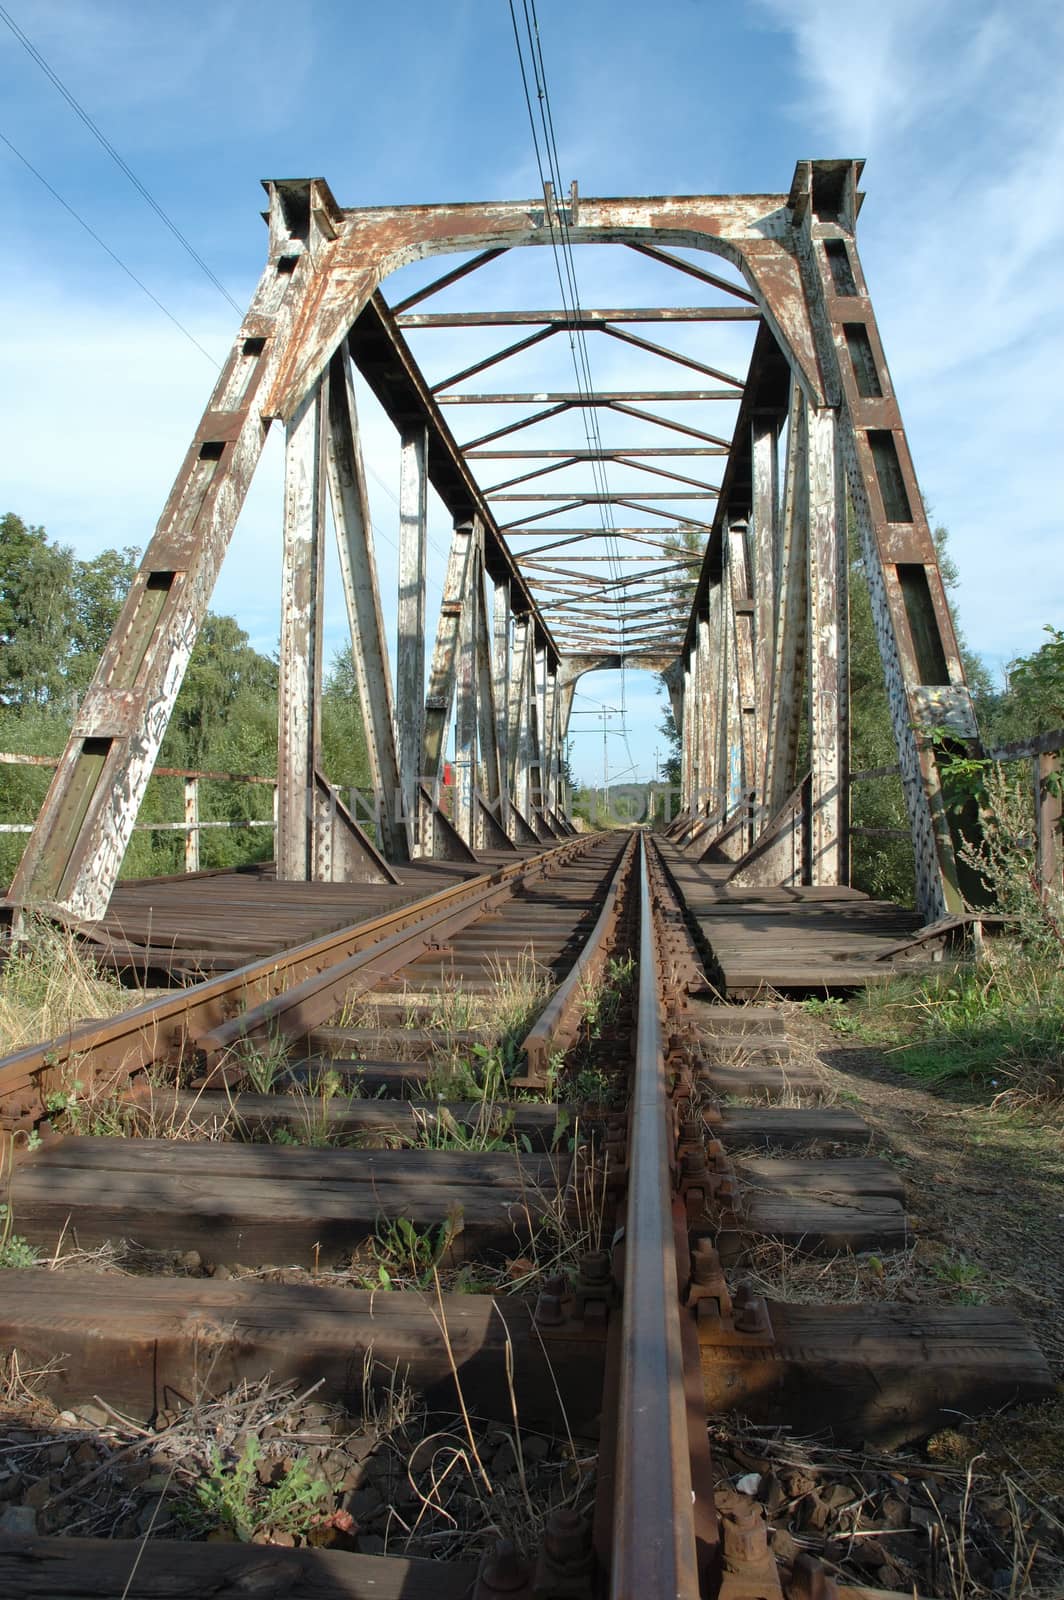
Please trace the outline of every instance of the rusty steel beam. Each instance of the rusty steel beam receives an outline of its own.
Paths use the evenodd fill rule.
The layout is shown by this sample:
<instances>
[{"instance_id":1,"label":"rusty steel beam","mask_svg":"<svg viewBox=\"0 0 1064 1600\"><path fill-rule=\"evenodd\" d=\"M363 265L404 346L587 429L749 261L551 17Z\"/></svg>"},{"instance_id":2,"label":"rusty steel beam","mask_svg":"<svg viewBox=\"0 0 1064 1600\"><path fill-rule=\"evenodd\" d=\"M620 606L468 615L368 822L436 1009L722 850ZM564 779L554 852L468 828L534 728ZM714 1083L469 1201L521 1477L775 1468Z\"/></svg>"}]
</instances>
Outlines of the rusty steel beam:
<instances>
[{"instance_id":1,"label":"rusty steel beam","mask_svg":"<svg viewBox=\"0 0 1064 1600\"><path fill-rule=\"evenodd\" d=\"M514 247L553 245L561 205L550 195L530 201L343 209L321 179L270 184L269 262L76 723L13 885L15 903L57 903L77 917L99 917L105 908L225 550L270 423L281 420L301 461L309 411L336 416L335 389L346 348L405 439L423 429L426 474L457 525L477 526L482 553L472 581L507 585L511 609L530 629L516 720L507 701L474 718L469 760L509 777L516 747L509 736L522 725L532 823L544 829L557 801L558 648L503 534L537 539L534 524L586 505L615 504L661 522L702 530L702 522L668 508L673 501L718 500L681 656L689 694L715 702L684 719L699 747L686 759L688 790L712 769L727 801L761 819L792 790L796 721L804 717L822 752L811 757L816 872L844 878L847 829L839 814L846 785L845 594L839 530L844 480L862 544L916 855L918 904L927 917L958 908L962 886L952 823L944 804L933 730L947 726L955 749L979 752L977 729L923 504L856 248L859 162L799 162L788 194L572 199L564 215L569 244L622 244L741 303L589 312L584 324L658 359L680 364L721 383L721 389L433 393L407 350L400 327L535 325L535 332L447 379L442 389L557 333L568 319L548 310L411 314L409 308ZM541 495L482 491L443 421L444 404L533 407L535 413L469 441L470 452L588 403L679 434L701 450L727 450L729 441L651 409L722 399L739 409L720 489L649 464L651 452L612 450L608 458L687 487L649 494ZM317 765L315 644L320 512L304 507L288 527L286 579L292 598L282 669L282 853L313 874L343 837ZM710 323L733 317L757 323L747 381L630 330L632 321ZM387 275L417 259L470 255L390 312L378 289ZM489 702L493 664L507 645L487 636L483 594L463 633L481 698ZM366 646L366 682L376 672L374 745L389 789L387 664L372 636ZM744 592L721 582L729 530L753 523ZM771 444L790 406L794 439L781 508ZM499 529L487 496L548 506ZM742 288L673 251L720 256L742 280ZM564 546L582 534L556 528L528 554ZM358 459L347 476L358 555ZM296 818L296 790L310 797L305 827ZM430 705L424 745L443 733ZM546 467L508 481L511 489L553 469ZM799 706L807 662L811 698ZM544 457L568 464L593 453Z\"/></svg>"},{"instance_id":2,"label":"rusty steel beam","mask_svg":"<svg viewBox=\"0 0 1064 1600\"><path fill-rule=\"evenodd\" d=\"M376 827L383 849L391 861L408 861L412 854L411 815L403 804L396 739L391 678L374 551L372 522L362 457L353 381L345 351L334 356L330 367L328 479L356 681L376 809Z\"/></svg>"},{"instance_id":3,"label":"rusty steel beam","mask_svg":"<svg viewBox=\"0 0 1064 1600\"><path fill-rule=\"evenodd\" d=\"M662 249L645 244L628 241L628 247L633 250L661 263L669 266L752 305L756 305L756 298L740 286L735 285L695 264Z\"/></svg>"},{"instance_id":4,"label":"rusty steel beam","mask_svg":"<svg viewBox=\"0 0 1064 1600\"><path fill-rule=\"evenodd\" d=\"M413 306L432 296L506 253L505 249L497 248L482 252L473 259L440 276L424 288L408 296L391 308L394 315L398 316Z\"/></svg>"},{"instance_id":5,"label":"rusty steel beam","mask_svg":"<svg viewBox=\"0 0 1064 1600\"><path fill-rule=\"evenodd\" d=\"M651 323L656 322L698 322L758 320L761 312L754 307L726 307L676 307L597 309L582 308L576 314L561 310L527 310L396 314L397 324L404 328L447 328L533 325L551 323L570 330L592 330L613 322Z\"/></svg>"},{"instance_id":6,"label":"rusty steel beam","mask_svg":"<svg viewBox=\"0 0 1064 1600\"><path fill-rule=\"evenodd\" d=\"M560 327L552 326L541 330L452 374L447 378L432 386L433 392L438 398L440 391L448 390L451 386L492 367L533 346L561 331Z\"/></svg>"},{"instance_id":7,"label":"rusty steel beam","mask_svg":"<svg viewBox=\"0 0 1064 1600\"><path fill-rule=\"evenodd\" d=\"M282 880L309 881L315 877L315 810L311 798L321 759L321 718L326 460L330 380L326 376L306 398L286 429L281 625L278 692L278 768L277 873Z\"/></svg>"},{"instance_id":8,"label":"rusty steel beam","mask_svg":"<svg viewBox=\"0 0 1064 1600\"><path fill-rule=\"evenodd\" d=\"M697 390L677 391L659 390L594 391L589 395L580 391L481 393L469 395L440 393L434 394L438 405L541 404L546 405L612 407L631 400L659 402L702 402L724 400L735 402L740 396L733 390ZM729 377L728 383L740 382Z\"/></svg>"},{"instance_id":9,"label":"rusty steel beam","mask_svg":"<svg viewBox=\"0 0 1064 1600\"><path fill-rule=\"evenodd\" d=\"M628 331L605 324L601 330L614 339L717 380L732 387L741 394L743 386L743 380L679 352L645 339Z\"/></svg>"},{"instance_id":10,"label":"rusty steel beam","mask_svg":"<svg viewBox=\"0 0 1064 1600\"><path fill-rule=\"evenodd\" d=\"M532 615L540 645L552 650L549 632L538 615L535 602L498 530L497 524L434 399L381 295L374 295L353 321L349 348L355 365L397 428L426 427L428 435L427 473L429 481L456 523L478 517L483 525L486 567L495 582L507 577L512 583L516 606Z\"/></svg>"},{"instance_id":11,"label":"rusty steel beam","mask_svg":"<svg viewBox=\"0 0 1064 1600\"><path fill-rule=\"evenodd\" d=\"M636 447L624 446L595 449L574 448L569 449L509 450L483 450L465 448L466 459L551 459L563 457L574 460L613 460L622 457L675 457L728 456L728 447L724 444L714 448L691 447Z\"/></svg>"},{"instance_id":12,"label":"rusty steel beam","mask_svg":"<svg viewBox=\"0 0 1064 1600\"><path fill-rule=\"evenodd\" d=\"M646 491L629 491L625 493L612 493L578 492L574 490L567 493L492 493L487 497L494 502L567 502L565 510L587 504L619 504L631 506L633 494L638 493L648 497ZM691 493L684 491L654 491L650 498L656 501L689 501L716 498L717 491L710 487L708 490ZM635 509L649 509L636 504Z\"/></svg>"},{"instance_id":13,"label":"rusty steel beam","mask_svg":"<svg viewBox=\"0 0 1064 1600\"><path fill-rule=\"evenodd\" d=\"M673 1205L673 1138L661 1005L661 954L654 917L644 835L639 836L640 931L635 1062L632 1083L624 1238L625 1252L613 1499L613 1531L609 1593L612 1600L668 1596L670 1600L696 1600L700 1593L683 1341Z\"/></svg>"}]
</instances>

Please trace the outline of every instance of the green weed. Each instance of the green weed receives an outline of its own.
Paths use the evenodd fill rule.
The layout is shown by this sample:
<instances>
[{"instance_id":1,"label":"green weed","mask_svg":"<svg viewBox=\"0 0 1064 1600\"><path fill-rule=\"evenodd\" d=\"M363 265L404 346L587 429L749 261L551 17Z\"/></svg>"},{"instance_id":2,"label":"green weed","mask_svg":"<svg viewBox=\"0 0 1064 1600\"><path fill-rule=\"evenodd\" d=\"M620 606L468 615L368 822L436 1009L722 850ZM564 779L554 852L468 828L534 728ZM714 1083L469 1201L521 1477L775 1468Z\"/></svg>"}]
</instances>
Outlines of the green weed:
<instances>
[{"instance_id":1,"label":"green weed","mask_svg":"<svg viewBox=\"0 0 1064 1600\"><path fill-rule=\"evenodd\" d=\"M532 1146L527 1135L515 1136L513 1132L514 1112L501 1112L495 1105L485 1102L475 1118L468 1122L459 1122L442 1102L434 1111L412 1111L416 1132L410 1143L413 1147L437 1150L453 1150L465 1152L484 1152L512 1150L516 1147L531 1152Z\"/></svg>"},{"instance_id":2,"label":"green weed","mask_svg":"<svg viewBox=\"0 0 1064 1600\"><path fill-rule=\"evenodd\" d=\"M5 1203L0 1203L0 1269L22 1269L34 1266L38 1259L38 1251L22 1237L13 1231L13 1217L10 1206Z\"/></svg>"},{"instance_id":3,"label":"green weed","mask_svg":"<svg viewBox=\"0 0 1064 1600\"><path fill-rule=\"evenodd\" d=\"M262 1447L256 1434L247 1434L240 1454L227 1462L216 1444L210 1449L208 1474L194 1486L193 1496L175 1508L182 1519L198 1526L225 1528L243 1542L251 1542L258 1534L302 1536L326 1513L333 1494L325 1480L313 1477L306 1458L298 1456L275 1482L269 1482L272 1473L264 1473L268 1482L262 1483L259 1469L263 1461Z\"/></svg>"},{"instance_id":4,"label":"green weed","mask_svg":"<svg viewBox=\"0 0 1064 1600\"><path fill-rule=\"evenodd\" d=\"M937 1264L932 1269L933 1275L954 1290L953 1298L955 1302L967 1305L984 1304L984 1296L976 1286L986 1277L980 1266L961 1254L948 1261Z\"/></svg>"},{"instance_id":5,"label":"green weed","mask_svg":"<svg viewBox=\"0 0 1064 1600\"><path fill-rule=\"evenodd\" d=\"M247 1087L255 1093L268 1094L273 1092L278 1079L288 1066L288 1047L286 1041L276 1035L264 1045L259 1045L250 1040L243 1040L235 1048L231 1062L244 1076Z\"/></svg>"},{"instance_id":6,"label":"green weed","mask_svg":"<svg viewBox=\"0 0 1064 1600\"><path fill-rule=\"evenodd\" d=\"M614 1093L612 1081L608 1073L601 1068L584 1068L574 1074L571 1081L571 1092L576 1101L596 1105L610 1104Z\"/></svg>"},{"instance_id":7,"label":"green weed","mask_svg":"<svg viewBox=\"0 0 1064 1600\"><path fill-rule=\"evenodd\" d=\"M434 1272L463 1228L461 1206L454 1206L438 1227L420 1230L407 1218L401 1217L391 1221L381 1220L370 1248L377 1272L368 1279L368 1286L389 1290L412 1280L419 1289L432 1285Z\"/></svg>"},{"instance_id":8,"label":"green weed","mask_svg":"<svg viewBox=\"0 0 1064 1600\"><path fill-rule=\"evenodd\" d=\"M861 1030L860 1022L849 1009L846 1001L836 995L823 998L810 997L799 1003L801 1008L807 1014L827 1023L833 1031L841 1035L857 1035Z\"/></svg>"}]
</instances>

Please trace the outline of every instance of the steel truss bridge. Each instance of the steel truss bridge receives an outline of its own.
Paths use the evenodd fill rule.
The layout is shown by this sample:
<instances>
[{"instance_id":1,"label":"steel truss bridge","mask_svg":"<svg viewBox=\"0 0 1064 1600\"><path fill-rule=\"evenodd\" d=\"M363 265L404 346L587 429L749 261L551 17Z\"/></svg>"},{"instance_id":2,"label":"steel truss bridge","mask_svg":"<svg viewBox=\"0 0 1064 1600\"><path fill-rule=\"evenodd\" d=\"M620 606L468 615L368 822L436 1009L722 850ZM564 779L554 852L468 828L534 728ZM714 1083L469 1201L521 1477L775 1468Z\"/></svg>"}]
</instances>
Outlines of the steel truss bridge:
<instances>
[{"instance_id":1,"label":"steel truss bridge","mask_svg":"<svg viewBox=\"0 0 1064 1600\"><path fill-rule=\"evenodd\" d=\"M787 193L595 199L546 191L537 201L343 209L323 179L268 182L268 260L76 721L9 894L14 904L54 906L87 921L104 916L215 581L272 423L285 429L278 775L278 876L291 880L395 881L394 867L424 857L468 858L572 831L563 811L561 758L577 683L586 672L624 664L664 674L682 741L680 838L731 860L739 883L835 885L848 882L847 514L860 537L915 852L917 907L927 922L961 909L956 852L937 766L943 750L976 751L978 735L942 578L856 246L861 162L799 161ZM688 294L690 304L584 309L574 291L560 309L425 311L435 295L521 246L559 246L612 244L637 253ZM323 582L331 506L378 813L373 839L338 800L321 768ZM397 652L392 682L356 407L355 372L359 372L401 436ZM597 390L586 363L545 392L469 389L470 381L549 339L574 351L592 332L639 353L662 377L647 389ZM431 384L412 355L437 330L509 339ZM444 503L454 527L434 643L425 605L429 486ZM396 269L435 255L461 262L395 305L381 291ZM753 345L745 377L718 366L712 340L732 323L748 323ZM459 444L447 419L466 406L504 408L505 421ZM730 402L735 424L726 437L703 420L711 406ZM456 784L447 815L440 798L452 731ZM602 444L597 419L622 427L631 444ZM556 422L583 418L583 443L559 438Z\"/></svg>"}]
</instances>

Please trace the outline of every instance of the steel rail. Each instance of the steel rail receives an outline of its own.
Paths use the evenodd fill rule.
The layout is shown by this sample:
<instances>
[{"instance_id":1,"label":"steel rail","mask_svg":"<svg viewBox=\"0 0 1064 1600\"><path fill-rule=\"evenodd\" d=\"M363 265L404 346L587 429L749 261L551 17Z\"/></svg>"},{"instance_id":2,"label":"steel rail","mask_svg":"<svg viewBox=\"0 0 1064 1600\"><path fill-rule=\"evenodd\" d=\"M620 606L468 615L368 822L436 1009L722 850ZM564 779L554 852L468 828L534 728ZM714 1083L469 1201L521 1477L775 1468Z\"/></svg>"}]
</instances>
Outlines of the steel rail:
<instances>
[{"instance_id":1,"label":"steel rail","mask_svg":"<svg viewBox=\"0 0 1064 1600\"><path fill-rule=\"evenodd\" d=\"M581 987L595 978L605 964L607 944L617 924L624 885L635 845L634 837L626 846L609 885L600 914L577 959L523 1040L521 1046L526 1061L525 1074L510 1081L515 1085L541 1088L547 1086L550 1060L552 1053L567 1050L575 1038L576 1009L581 996Z\"/></svg>"},{"instance_id":2,"label":"steel rail","mask_svg":"<svg viewBox=\"0 0 1064 1600\"><path fill-rule=\"evenodd\" d=\"M312 975L294 987L267 998L256 1007L207 1032L196 1041L197 1057L208 1071L224 1067L227 1056L244 1041L298 1038L326 1021L344 1001L368 992L426 950L464 927L512 893L516 881L525 882L529 875L510 867L504 881L492 881L477 899L455 908L445 905L430 911L413 926L376 941ZM567 861L573 852L571 848L532 858L533 862ZM569 998L576 990L571 971L563 985ZM616 885L616 872L611 879L611 888ZM213 1084L215 1078L208 1076L206 1084ZM600 835L576 837L597 839Z\"/></svg>"},{"instance_id":3,"label":"steel rail","mask_svg":"<svg viewBox=\"0 0 1064 1600\"><path fill-rule=\"evenodd\" d=\"M653 919L645 834L640 835L640 931L636 1055L630 1114L629 1170L624 1243L624 1278L610 1600L698 1600L699 1581L673 1215L669 1116L661 1010L659 946Z\"/></svg>"},{"instance_id":4,"label":"steel rail","mask_svg":"<svg viewBox=\"0 0 1064 1600\"><path fill-rule=\"evenodd\" d=\"M148 1001L112 1018L80 1024L59 1037L24 1048L0 1060L0 1127L15 1128L30 1124L45 1113L44 1096L52 1078L76 1055L86 1072L132 1074L159 1060L178 1060L191 1043L231 1020L248 1001L256 1003L326 971L368 946L379 945L408 929L423 928L427 920L479 908L488 897L508 892L514 880L534 876L587 850L601 835L579 835L492 873L482 874L364 922L352 924L169 995Z\"/></svg>"}]
</instances>

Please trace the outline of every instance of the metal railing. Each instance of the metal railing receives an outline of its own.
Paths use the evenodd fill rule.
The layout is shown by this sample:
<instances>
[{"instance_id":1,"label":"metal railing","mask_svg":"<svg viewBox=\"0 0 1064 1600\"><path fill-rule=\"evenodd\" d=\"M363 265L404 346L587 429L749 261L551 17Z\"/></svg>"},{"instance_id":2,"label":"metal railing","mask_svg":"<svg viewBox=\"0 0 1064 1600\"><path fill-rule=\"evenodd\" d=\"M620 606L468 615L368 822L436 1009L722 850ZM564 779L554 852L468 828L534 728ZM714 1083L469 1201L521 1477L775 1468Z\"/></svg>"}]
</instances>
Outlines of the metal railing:
<instances>
[{"instance_id":1,"label":"metal railing","mask_svg":"<svg viewBox=\"0 0 1064 1600\"><path fill-rule=\"evenodd\" d=\"M1042 894L1061 891L1064 871L1064 853L1061 836L1064 807L1061 800L1064 780L1064 730L1054 730L1028 739L1012 742L986 752L986 761L999 764L1027 761L1030 766L1030 789L1034 823L1035 871ZM875 827L850 824L850 835L911 839L908 827ZM900 766L893 765L850 773L851 798L853 785L900 776Z\"/></svg>"},{"instance_id":2,"label":"metal railing","mask_svg":"<svg viewBox=\"0 0 1064 1600\"><path fill-rule=\"evenodd\" d=\"M133 831L181 833L184 837L184 872L189 873L200 871L200 836L203 831L217 829L242 830L260 828L271 828L276 846L277 808L277 786L274 778L206 770L155 767L153 776L161 778L179 778L184 780L184 819L171 822L136 822ZM271 818L203 820L200 815L200 784L206 781L271 787L273 798ZM60 758L0 751L0 765L37 767L55 770ZM0 834L30 834L35 824L2 822L0 826Z\"/></svg>"}]
</instances>

